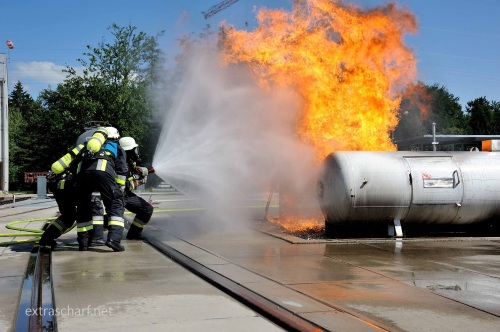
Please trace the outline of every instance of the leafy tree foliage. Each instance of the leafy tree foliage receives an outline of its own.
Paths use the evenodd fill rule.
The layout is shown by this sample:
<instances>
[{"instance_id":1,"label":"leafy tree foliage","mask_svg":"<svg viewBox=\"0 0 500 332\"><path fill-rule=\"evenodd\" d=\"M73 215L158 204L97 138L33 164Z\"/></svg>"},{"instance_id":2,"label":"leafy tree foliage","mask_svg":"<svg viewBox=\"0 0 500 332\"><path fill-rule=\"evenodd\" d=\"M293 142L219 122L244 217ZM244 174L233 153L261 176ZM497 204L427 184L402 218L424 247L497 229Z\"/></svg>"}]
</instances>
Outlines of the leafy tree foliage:
<instances>
[{"instance_id":1,"label":"leafy tree foliage","mask_svg":"<svg viewBox=\"0 0 500 332\"><path fill-rule=\"evenodd\" d=\"M462 112L458 97L448 92L445 87L437 85L426 85L420 82L415 85L410 87L405 93L401 103L399 116L400 121L394 132L395 139L402 139L415 137L432 133L432 124L435 123L440 134L454 134L459 135L468 133L468 120L466 115Z\"/></svg>"},{"instance_id":2,"label":"leafy tree foliage","mask_svg":"<svg viewBox=\"0 0 500 332\"><path fill-rule=\"evenodd\" d=\"M109 29L115 38L114 43L101 42L96 49L88 45L89 52L84 54L89 60L78 59L86 68L83 77L93 81L93 89L92 100L99 100L101 108L96 110L95 119L109 122L119 129L123 136L132 136L138 141L142 149L143 157L152 157L152 151L146 148L144 143L149 141L149 128L153 122L152 116L155 106L152 91L161 81L162 68L164 59L157 40L164 32L160 32L156 37L147 36L144 32L136 33L136 27L131 26L123 27L113 24Z\"/></svg>"},{"instance_id":3,"label":"leafy tree foliage","mask_svg":"<svg viewBox=\"0 0 500 332\"><path fill-rule=\"evenodd\" d=\"M432 111L426 126L428 132L432 132L432 122L435 122L438 126L440 134L444 134L463 135L468 133L467 119L459 102L459 98L450 93L445 87L436 85L428 86L428 91L431 96L432 104L431 102Z\"/></svg>"},{"instance_id":4,"label":"leafy tree foliage","mask_svg":"<svg viewBox=\"0 0 500 332\"><path fill-rule=\"evenodd\" d=\"M77 59L84 67L83 75L78 75L74 68L69 67L65 70L68 75L64 82L58 85L56 90L47 89L41 92L39 99L50 116L51 129L59 134L58 142L53 142L57 147L59 155L74 144L75 140L83 130L85 123L92 121L106 122L119 129L122 136L133 136L141 147L141 154L144 160L150 159L154 150L148 149L145 145L151 141L150 134L151 115L155 105L151 91L160 81L160 69L163 64L163 56L161 51L158 47L158 38L161 34L155 37L148 36L142 32L136 33L136 27L131 26L123 27L114 24L108 29L114 38L112 43L100 42L97 47L87 46L88 52L83 54L87 59Z\"/></svg>"},{"instance_id":5,"label":"leafy tree foliage","mask_svg":"<svg viewBox=\"0 0 500 332\"><path fill-rule=\"evenodd\" d=\"M46 161L46 155L50 148L46 143L44 138L47 137L48 122L46 120L43 109L40 104L31 97L24 89L21 83L17 81L9 97L9 180L12 187L21 189L24 179L24 172L45 171L39 167Z\"/></svg>"},{"instance_id":6,"label":"leafy tree foliage","mask_svg":"<svg viewBox=\"0 0 500 332\"><path fill-rule=\"evenodd\" d=\"M494 115L495 105L498 105L495 102L491 103L485 97L481 97L467 103L466 110L469 116L469 126L471 134L478 135L489 135L494 134L499 132L495 132L496 121L498 121L498 114ZM498 106L496 106L497 110L498 112Z\"/></svg>"},{"instance_id":7,"label":"leafy tree foliage","mask_svg":"<svg viewBox=\"0 0 500 332\"><path fill-rule=\"evenodd\" d=\"M492 112L492 123L491 125L493 134L500 134L500 102L494 101L491 102Z\"/></svg>"}]
</instances>

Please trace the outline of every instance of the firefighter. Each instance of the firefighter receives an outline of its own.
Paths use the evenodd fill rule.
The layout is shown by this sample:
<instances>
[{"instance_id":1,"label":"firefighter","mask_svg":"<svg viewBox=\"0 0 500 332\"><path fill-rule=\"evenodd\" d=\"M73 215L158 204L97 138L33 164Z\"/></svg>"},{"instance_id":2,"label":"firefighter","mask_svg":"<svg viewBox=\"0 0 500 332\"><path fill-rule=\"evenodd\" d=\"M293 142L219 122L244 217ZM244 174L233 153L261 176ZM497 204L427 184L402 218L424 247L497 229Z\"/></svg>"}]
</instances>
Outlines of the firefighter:
<instances>
[{"instance_id":1,"label":"firefighter","mask_svg":"<svg viewBox=\"0 0 500 332\"><path fill-rule=\"evenodd\" d=\"M58 205L60 215L44 232L39 242L40 248L44 250L49 248L53 250L57 245L56 239L60 237L66 230L72 226L76 219L76 196L75 181L76 167L78 164L78 160L82 157L81 153L84 146L83 142L77 142L76 146L62 157L52 164L51 169L48 173L47 178L49 190L53 193L55 199ZM92 215L102 216L103 212L102 205L99 200L93 200L91 206Z\"/></svg>"},{"instance_id":2,"label":"firefighter","mask_svg":"<svg viewBox=\"0 0 500 332\"><path fill-rule=\"evenodd\" d=\"M122 137L119 141L120 146L126 151L126 156L128 168L128 172L124 196L125 209L135 214L135 216L125 238L132 240L143 240L144 238L142 233L145 226L151 218L153 211L153 206L141 197L136 195L133 191L135 189L140 185L146 182L148 173L151 171L144 167L138 167L136 163L140 162L138 149L138 145L133 137Z\"/></svg>"},{"instance_id":3,"label":"firefighter","mask_svg":"<svg viewBox=\"0 0 500 332\"><path fill-rule=\"evenodd\" d=\"M88 141L82 150L82 160L78 163L77 174L77 214L78 240L80 251L88 250L93 229L92 217L90 204L93 192L98 190L109 218L109 230L106 245L116 252L124 251L124 247L120 243L123 235L124 221L123 217L124 209L123 196L127 171L125 152L115 140L108 138L108 133L112 136L116 128L108 127L103 130L98 129Z\"/></svg>"},{"instance_id":4,"label":"firefighter","mask_svg":"<svg viewBox=\"0 0 500 332\"><path fill-rule=\"evenodd\" d=\"M90 239L90 246L100 246L105 245L104 236L104 224L105 220L104 211L102 208L102 203L98 196L94 195L92 197L91 211L92 217L92 231ZM112 127L106 127L107 135L107 140L117 143L120 138L119 132L116 128ZM101 209L96 209L100 203ZM86 135L87 137L91 137L90 135Z\"/></svg>"},{"instance_id":5,"label":"firefighter","mask_svg":"<svg viewBox=\"0 0 500 332\"><path fill-rule=\"evenodd\" d=\"M92 226L92 230L89 234L90 238L90 247L101 246L105 246L104 233L104 211L103 207L102 202L98 196L93 194L91 201ZM86 126L86 131L79 136L76 143L78 145L82 144L85 145L92 137L100 127L96 124L91 124L90 126ZM117 141L120 137L117 129L113 127L106 127L107 136L109 140L110 139Z\"/></svg>"},{"instance_id":6,"label":"firefighter","mask_svg":"<svg viewBox=\"0 0 500 332\"><path fill-rule=\"evenodd\" d=\"M71 162L79 155L83 145L79 145L74 148L64 156L53 164L47 176L48 188L53 194L58 206L60 215L53 223L49 225L42 235L39 244L42 250L50 248L53 250L57 245L55 240L61 236L66 230L72 226L76 219L76 195L74 179L74 166L71 170L70 164L77 165ZM66 167L62 166L63 162Z\"/></svg>"}]
</instances>

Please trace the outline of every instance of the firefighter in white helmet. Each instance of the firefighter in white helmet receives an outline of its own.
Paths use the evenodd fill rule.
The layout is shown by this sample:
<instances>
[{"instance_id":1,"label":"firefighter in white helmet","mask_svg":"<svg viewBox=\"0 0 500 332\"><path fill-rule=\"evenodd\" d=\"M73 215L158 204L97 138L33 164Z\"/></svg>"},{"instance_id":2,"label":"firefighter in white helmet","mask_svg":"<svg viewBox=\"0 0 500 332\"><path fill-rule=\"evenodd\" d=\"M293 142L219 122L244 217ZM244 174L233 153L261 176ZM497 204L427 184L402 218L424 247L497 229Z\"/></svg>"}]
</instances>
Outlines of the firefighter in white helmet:
<instances>
[{"instance_id":1,"label":"firefighter in white helmet","mask_svg":"<svg viewBox=\"0 0 500 332\"><path fill-rule=\"evenodd\" d=\"M93 228L89 246L92 247L105 245L104 234L104 222L105 218L103 209L99 210L94 207L98 204L93 203L91 208L92 220L92 224ZM118 143L120 136L119 131L114 127L106 127L107 136L107 140ZM97 200L100 204L101 200L97 196L93 195L92 197L93 201ZM102 208L102 202L101 205Z\"/></svg>"},{"instance_id":2,"label":"firefighter in white helmet","mask_svg":"<svg viewBox=\"0 0 500 332\"><path fill-rule=\"evenodd\" d=\"M128 172L125 153L116 141L118 133L115 127L107 127L99 133L98 129L82 150L83 160L78 164L77 175L77 228L80 250L88 250L93 229L93 223L90 202L94 191L99 191L109 219L108 226L109 230L106 245L114 251L124 251L124 247L120 243L123 235L124 223L123 215L124 211L123 195L126 177Z\"/></svg>"},{"instance_id":3,"label":"firefighter in white helmet","mask_svg":"<svg viewBox=\"0 0 500 332\"><path fill-rule=\"evenodd\" d=\"M138 149L138 145L133 137L122 137L119 141L120 146L126 151L127 159L128 171L124 198L125 208L129 211L135 214L135 216L125 238L132 240L143 240L144 238L142 233L144 228L151 218L153 211L153 206L141 197L137 195L132 191L138 187L138 186L146 182L148 173L152 170L148 168L136 166L140 161Z\"/></svg>"}]
</instances>

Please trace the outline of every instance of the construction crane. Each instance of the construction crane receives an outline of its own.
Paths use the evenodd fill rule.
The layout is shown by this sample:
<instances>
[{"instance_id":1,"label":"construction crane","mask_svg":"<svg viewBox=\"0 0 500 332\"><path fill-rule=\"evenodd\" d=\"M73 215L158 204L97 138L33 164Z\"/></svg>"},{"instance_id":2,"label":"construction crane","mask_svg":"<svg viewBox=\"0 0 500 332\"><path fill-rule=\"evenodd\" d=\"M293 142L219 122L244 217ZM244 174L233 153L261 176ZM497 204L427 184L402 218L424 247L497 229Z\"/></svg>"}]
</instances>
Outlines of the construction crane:
<instances>
[{"instance_id":1,"label":"construction crane","mask_svg":"<svg viewBox=\"0 0 500 332\"><path fill-rule=\"evenodd\" d=\"M225 0L211 7L206 11L202 12L202 15L203 13L205 19L207 19L220 11L239 1L240 0Z\"/></svg>"}]
</instances>

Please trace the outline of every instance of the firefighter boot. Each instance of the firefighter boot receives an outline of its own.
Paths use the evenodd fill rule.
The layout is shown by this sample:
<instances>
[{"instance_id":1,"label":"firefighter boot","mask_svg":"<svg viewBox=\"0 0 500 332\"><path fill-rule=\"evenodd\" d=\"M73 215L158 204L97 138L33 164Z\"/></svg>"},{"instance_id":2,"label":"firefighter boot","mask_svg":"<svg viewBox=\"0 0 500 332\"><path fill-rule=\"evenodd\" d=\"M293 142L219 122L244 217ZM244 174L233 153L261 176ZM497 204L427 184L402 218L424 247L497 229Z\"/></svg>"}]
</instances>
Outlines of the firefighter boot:
<instances>
[{"instance_id":1,"label":"firefighter boot","mask_svg":"<svg viewBox=\"0 0 500 332\"><path fill-rule=\"evenodd\" d=\"M129 240L144 240L145 238L143 234L142 235L143 228L141 228L137 226L134 224L132 224L129 229L128 234L127 232L126 238Z\"/></svg>"},{"instance_id":2,"label":"firefighter boot","mask_svg":"<svg viewBox=\"0 0 500 332\"><path fill-rule=\"evenodd\" d=\"M59 237L61 234L60 230L55 226L54 225L50 225L44 232L39 242L40 248L42 250L55 249L58 243L54 240Z\"/></svg>"},{"instance_id":3,"label":"firefighter boot","mask_svg":"<svg viewBox=\"0 0 500 332\"><path fill-rule=\"evenodd\" d=\"M110 216L109 219L108 226L109 228L107 240L105 244L116 252L124 251L125 249L120 243L123 235L124 225L124 220L122 217Z\"/></svg>"},{"instance_id":4,"label":"firefighter boot","mask_svg":"<svg viewBox=\"0 0 500 332\"><path fill-rule=\"evenodd\" d=\"M104 228L102 224L96 224L94 219L93 228L93 235L90 242L90 247L100 246L104 246L105 244L104 235L103 237Z\"/></svg>"},{"instance_id":5,"label":"firefighter boot","mask_svg":"<svg viewBox=\"0 0 500 332\"><path fill-rule=\"evenodd\" d=\"M88 249L90 242L90 237L88 233L89 232L77 232L77 241L79 245L79 251L88 251Z\"/></svg>"},{"instance_id":6,"label":"firefighter boot","mask_svg":"<svg viewBox=\"0 0 500 332\"><path fill-rule=\"evenodd\" d=\"M125 249L120 243L120 242L110 239L108 239L105 244L107 246L113 250L113 251L118 252L124 251Z\"/></svg>"}]
</instances>

